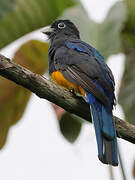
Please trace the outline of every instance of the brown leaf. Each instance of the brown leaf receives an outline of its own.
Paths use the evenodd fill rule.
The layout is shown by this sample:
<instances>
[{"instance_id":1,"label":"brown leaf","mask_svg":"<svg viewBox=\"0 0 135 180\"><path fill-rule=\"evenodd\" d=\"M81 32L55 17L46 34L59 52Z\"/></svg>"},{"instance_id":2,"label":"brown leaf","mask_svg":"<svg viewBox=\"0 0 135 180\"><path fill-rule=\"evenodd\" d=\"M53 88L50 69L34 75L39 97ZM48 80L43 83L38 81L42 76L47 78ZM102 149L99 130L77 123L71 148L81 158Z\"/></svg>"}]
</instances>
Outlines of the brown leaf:
<instances>
[{"instance_id":1,"label":"brown leaf","mask_svg":"<svg viewBox=\"0 0 135 180\"><path fill-rule=\"evenodd\" d=\"M0 77L0 149L2 148L6 141L7 136L9 128L14 124L18 122L23 115L30 97L31 96L31 92L24 88L2 77ZM34 72L38 73L42 75L45 71L47 67L47 62L48 44L46 44L42 42L34 40L33 40L26 43L20 47L18 51L16 52L14 57L13 60L14 61L27 68Z\"/></svg>"}]
</instances>

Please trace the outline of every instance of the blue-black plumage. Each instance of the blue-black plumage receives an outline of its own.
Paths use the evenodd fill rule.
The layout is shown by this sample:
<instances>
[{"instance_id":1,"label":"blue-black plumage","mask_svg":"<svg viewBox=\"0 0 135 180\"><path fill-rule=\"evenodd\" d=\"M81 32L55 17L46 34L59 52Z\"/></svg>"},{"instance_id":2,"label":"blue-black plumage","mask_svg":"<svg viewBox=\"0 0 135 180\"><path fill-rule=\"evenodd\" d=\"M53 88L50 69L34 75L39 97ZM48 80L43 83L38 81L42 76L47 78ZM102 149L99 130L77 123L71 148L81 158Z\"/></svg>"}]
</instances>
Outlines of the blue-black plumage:
<instances>
[{"instance_id":1,"label":"blue-black plumage","mask_svg":"<svg viewBox=\"0 0 135 180\"><path fill-rule=\"evenodd\" d=\"M100 160L104 163L109 164L116 166L118 165L117 148L116 132L114 124L114 121L112 113L112 108L115 98L115 96L113 92L106 94L108 96L110 103L108 106L106 106L100 102L90 93L89 94L86 90L87 102L90 104L91 114L94 124L97 142L98 150L98 156ZM65 42L65 43L68 48L74 49L78 51L86 53L90 56L94 56L97 57L97 61L99 62L101 69L102 75L108 83L113 88L112 78L110 80L106 74L106 69L104 69L104 59L102 55L94 48L86 43L82 42L79 40L73 40L75 41L71 41ZM96 82L96 86L105 94L105 92L101 86L97 83Z\"/></svg>"},{"instance_id":2,"label":"blue-black plumage","mask_svg":"<svg viewBox=\"0 0 135 180\"><path fill-rule=\"evenodd\" d=\"M119 165L118 164L117 149L117 145L116 132L112 113L113 107L115 103L115 97L114 93L115 85L114 78L110 69L106 64L102 55L94 48L90 45L80 40L79 32L75 25L71 21L67 20L56 20L51 26L51 31L45 32L49 37L51 41L51 45L49 49L49 73L51 74L57 72L61 73L66 80L74 85L73 88L77 84L76 88L79 86L84 90L87 98L87 102L88 102L90 106L91 114L94 124L97 142L98 152L98 156L101 161L106 164L109 164L115 166ZM56 81L56 75L54 80L57 82L61 82L61 86L63 84L61 80Z\"/></svg>"},{"instance_id":3,"label":"blue-black plumage","mask_svg":"<svg viewBox=\"0 0 135 180\"><path fill-rule=\"evenodd\" d=\"M90 105L91 114L94 124L96 136L97 142L98 152L98 156L101 161L106 164L110 164L111 165L116 166L118 165L117 148L117 143L116 134L113 117L112 112L108 110L105 106L96 100L94 96L93 96L89 93L86 92L88 102Z\"/></svg>"}]
</instances>

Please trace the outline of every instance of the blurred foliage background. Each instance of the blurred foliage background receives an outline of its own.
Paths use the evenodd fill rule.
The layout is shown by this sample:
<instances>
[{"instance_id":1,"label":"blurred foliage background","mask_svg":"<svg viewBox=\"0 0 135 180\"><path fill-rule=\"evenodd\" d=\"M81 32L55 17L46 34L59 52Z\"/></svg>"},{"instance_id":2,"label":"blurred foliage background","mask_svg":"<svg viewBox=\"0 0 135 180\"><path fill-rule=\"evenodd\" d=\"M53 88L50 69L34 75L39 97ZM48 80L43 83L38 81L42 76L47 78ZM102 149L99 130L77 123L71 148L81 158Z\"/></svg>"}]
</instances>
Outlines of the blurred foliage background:
<instances>
[{"instance_id":1,"label":"blurred foliage background","mask_svg":"<svg viewBox=\"0 0 135 180\"><path fill-rule=\"evenodd\" d=\"M47 25L51 24L56 18L63 18L72 20L78 27L81 33L81 36L83 40L91 44L101 52L106 59L113 54L124 53L126 58L124 75L122 77L118 100L122 107L125 114L126 120L135 125L135 95L134 91L135 87L135 25L135 1L131 0L118 1L109 11L104 21L100 24L93 21L89 16L79 0L39 0L38 1L32 0L0 0L0 48L4 48L5 46L26 34ZM0 78L0 150L4 146L7 136L9 128L20 120L26 108L31 95L31 92L1 77ZM13 61L18 63L34 72L38 73L42 75L47 71L47 60L48 44L35 40L31 40L20 47L14 55ZM60 131L69 142L74 143L80 133L82 124L84 121L76 116L70 114L59 107L52 105L55 109L60 127Z\"/></svg>"}]
</instances>

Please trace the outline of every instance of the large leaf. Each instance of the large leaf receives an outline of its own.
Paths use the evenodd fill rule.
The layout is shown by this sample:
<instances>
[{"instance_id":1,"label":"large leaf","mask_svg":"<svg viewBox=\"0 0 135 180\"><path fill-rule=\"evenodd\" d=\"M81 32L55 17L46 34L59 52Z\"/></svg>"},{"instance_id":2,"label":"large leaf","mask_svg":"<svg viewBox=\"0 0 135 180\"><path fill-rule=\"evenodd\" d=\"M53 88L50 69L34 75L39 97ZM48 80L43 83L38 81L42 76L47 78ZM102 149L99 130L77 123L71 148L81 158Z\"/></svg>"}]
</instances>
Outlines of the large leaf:
<instances>
[{"instance_id":1,"label":"large leaf","mask_svg":"<svg viewBox=\"0 0 135 180\"><path fill-rule=\"evenodd\" d=\"M14 124L19 121L23 114L31 94L31 92L20 86L4 78L0 77L0 149L2 148L6 141L8 131L10 127ZM47 60L48 44L39 41L33 40L21 46L19 50L16 52L13 60L18 63L36 73L43 75L47 67Z\"/></svg>"},{"instance_id":2,"label":"large leaf","mask_svg":"<svg viewBox=\"0 0 135 180\"><path fill-rule=\"evenodd\" d=\"M135 50L135 10L134 12L135 6L135 1L127 0L125 0L125 3L127 7L127 19L125 23L125 25L121 34L122 41L123 45L123 50L126 56L125 66L125 70L123 78L121 83L121 87L119 95L119 102L122 106L126 117L126 120L135 125L135 92Z\"/></svg>"},{"instance_id":3,"label":"large leaf","mask_svg":"<svg viewBox=\"0 0 135 180\"><path fill-rule=\"evenodd\" d=\"M45 70L48 66L48 51L49 45L48 43L44 43L37 40L31 40L20 47L19 49L15 54L13 60L24 67L25 67L33 72L40 74L44 74Z\"/></svg>"},{"instance_id":4,"label":"large leaf","mask_svg":"<svg viewBox=\"0 0 135 180\"><path fill-rule=\"evenodd\" d=\"M77 116L74 115L67 112L62 108L52 103L52 105L55 111L59 124L60 130L62 134L65 138L67 140L71 143L74 143L78 137L80 133L83 121L82 119Z\"/></svg>"},{"instance_id":5,"label":"large leaf","mask_svg":"<svg viewBox=\"0 0 135 180\"><path fill-rule=\"evenodd\" d=\"M16 0L11 0L13 1L9 0L1 0L0 3L0 19L4 17L5 14L6 16L6 13L10 12L10 9L11 11L16 2Z\"/></svg>"},{"instance_id":6,"label":"large leaf","mask_svg":"<svg viewBox=\"0 0 135 180\"><path fill-rule=\"evenodd\" d=\"M105 58L106 58L113 54L116 54L122 51L121 44L120 34L124 24L126 17L126 10L125 6L123 2L116 2L118 3L114 4L108 13L103 23L98 25L97 28L97 35L95 41L95 45Z\"/></svg>"},{"instance_id":7,"label":"large leaf","mask_svg":"<svg viewBox=\"0 0 135 180\"><path fill-rule=\"evenodd\" d=\"M126 30L134 30L135 28L135 22L134 24L135 20L135 1L129 0L124 0L125 4L127 8L127 15L128 15L126 23L124 29ZM133 33L135 31L131 32Z\"/></svg>"},{"instance_id":8,"label":"large leaf","mask_svg":"<svg viewBox=\"0 0 135 180\"><path fill-rule=\"evenodd\" d=\"M63 135L70 143L74 143L76 139L77 139L79 135L81 130L82 124L81 118L78 118L78 117L67 112L63 114L59 122L60 124L60 129Z\"/></svg>"},{"instance_id":9,"label":"large leaf","mask_svg":"<svg viewBox=\"0 0 135 180\"><path fill-rule=\"evenodd\" d=\"M20 37L27 33L28 33L38 28L48 25L58 17L64 10L65 9L75 4L72 0L15 0L11 1L7 0L1 0L0 3L0 48L1 48Z\"/></svg>"}]
</instances>

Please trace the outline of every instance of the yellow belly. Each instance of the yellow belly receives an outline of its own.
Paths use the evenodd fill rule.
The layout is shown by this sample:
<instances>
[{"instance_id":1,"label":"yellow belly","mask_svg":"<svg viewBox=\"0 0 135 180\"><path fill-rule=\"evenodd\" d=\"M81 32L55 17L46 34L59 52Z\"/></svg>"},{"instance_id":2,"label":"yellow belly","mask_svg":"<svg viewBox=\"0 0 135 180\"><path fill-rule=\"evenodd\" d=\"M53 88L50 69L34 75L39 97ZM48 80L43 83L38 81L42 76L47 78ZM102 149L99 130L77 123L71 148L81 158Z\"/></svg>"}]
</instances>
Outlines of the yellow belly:
<instances>
[{"instance_id":1,"label":"yellow belly","mask_svg":"<svg viewBox=\"0 0 135 180\"><path fill-rule=\"evenodd\" d=\"M74 89L75 92L80 94L84 96L85 96L85 92L84 91L81 87L80 85L74 84L65 79L61 72L60 71L56 71L52 73L51 76L54 81L58 84L68 89Z\"/></svg>"}]
</instances>

